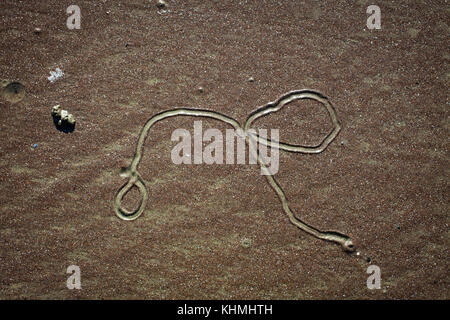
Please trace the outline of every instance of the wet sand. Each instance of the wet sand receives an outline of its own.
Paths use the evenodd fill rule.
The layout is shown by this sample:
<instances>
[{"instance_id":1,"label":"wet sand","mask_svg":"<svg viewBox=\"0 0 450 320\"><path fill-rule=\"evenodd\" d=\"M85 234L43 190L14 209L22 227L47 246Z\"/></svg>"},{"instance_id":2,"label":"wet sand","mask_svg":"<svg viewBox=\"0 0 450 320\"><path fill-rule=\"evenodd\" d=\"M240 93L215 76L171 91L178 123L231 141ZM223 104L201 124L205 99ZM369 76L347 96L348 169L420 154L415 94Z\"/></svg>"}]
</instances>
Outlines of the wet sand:
<instances>
[{"instance_id":1,"label":"wet sand","mask_svg":"<svg viewBox=\"0 0 450 320\"><path fill-rule=\"evenodd\" d=\"M1 93L0 102L0 299L120 299L449 299L449 230L448 226L449 158L449 8L444 1L377 1L382 13L382 30L368 30L366 25L368 1L215 1L168 1L168 12L163 12L150 1L76 1L81 10L81 30L68 30L66 9L73 1L29 1L21 3L10 0L0 2L0 78L21 83L26 91L22 100L15 102L13 93ZM310 155L280 152L280 170L276 176L297 216L320 229L342 232L352 237L363 256L370 256L370 262L347 255L340 247L311 237L290 223L276 195L254 165L173 165L169 154L176 143L169 140L174 129L184 128L192 132L194 118L177 118L156 124L146 140L144 156L138 169L147 183L149 198L145 213L134 222L123 221L114 216L113 196L126 181L119 176L120 168L130 164L141 128L153 114L176 107L199 108L220 112L243 122L252 111L289 91L304 88L319 90L333 102L342 125L340 134L322 154ZM255 122L261 128L279 128L281 140L297 144L317 145L332 127L325 111L314 101L296 101L282 111ZM74 132L65 133L56 129L50 113L53 106L59 104L77 119ZM67 267L74 264L80 267L82 290L66 289ZM382 282L381 290L369 290L366 285L368 265L380 266ZM58 67L65 75L51 84L47 78ZM203 120L203 127L229 128L218 121ZM138 205L137 191L126 198L126 206Z\"/></svg>"}]
</instances>

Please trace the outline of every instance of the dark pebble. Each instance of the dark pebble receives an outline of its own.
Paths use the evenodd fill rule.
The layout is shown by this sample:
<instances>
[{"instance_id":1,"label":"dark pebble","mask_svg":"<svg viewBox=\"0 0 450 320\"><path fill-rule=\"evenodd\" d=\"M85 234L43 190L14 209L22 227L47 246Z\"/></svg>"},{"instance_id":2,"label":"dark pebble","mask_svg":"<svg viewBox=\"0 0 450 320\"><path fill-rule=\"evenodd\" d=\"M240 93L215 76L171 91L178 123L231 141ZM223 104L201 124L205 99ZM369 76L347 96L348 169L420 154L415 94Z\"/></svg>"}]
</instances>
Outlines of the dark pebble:
<instances>
[{"instance_id":1,"label":"dark pebble","mask_svg":"<svg viewBox=\"0 0 450 320\"><path fill-rule=\"evenodd\" d=\"M162 0L158 0L157 4L156 4L159 9L165 9L167 6L166 2Z\"/></svg>"}]
</instances>

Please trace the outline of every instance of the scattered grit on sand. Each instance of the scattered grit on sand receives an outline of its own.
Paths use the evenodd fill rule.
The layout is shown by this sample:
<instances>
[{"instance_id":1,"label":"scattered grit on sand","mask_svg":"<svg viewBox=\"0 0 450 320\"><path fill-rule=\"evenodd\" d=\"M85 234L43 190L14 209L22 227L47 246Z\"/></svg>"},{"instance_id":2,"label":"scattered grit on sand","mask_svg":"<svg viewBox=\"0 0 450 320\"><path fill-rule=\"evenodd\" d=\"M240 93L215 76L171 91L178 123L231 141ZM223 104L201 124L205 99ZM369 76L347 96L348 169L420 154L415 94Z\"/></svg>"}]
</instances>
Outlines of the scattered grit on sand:
<instances>
[{"instance_id":1,"label":"scattered grit on sand","mask_svg":"<svg viewBox=\"0 0 450 320\"><path fill-rule=\"evenodd\" d=\"M366 26L368 1L166 1L165 7L153 1L76 1L81 10L81 29L69 30L66 25L68 1L1 1L0 5L0 75L1 81L0 112L0 299L132 298L139 299L449 299L449 178L449 12L447 1L376 1L382 13L381 30L368 30ZM339 231L352 237L357 247L371 262L344 253L339 246L315 239L292 225L283 211L277 196L259 173L259 167L250 165L175 165L170 161L171 133L178 128L192 129L193 118L179 118L157 124L148 136L139 170L148 187L149 201L141 218L129 223L116 218L113 208L114 195L125 182L120 176L120 168L130 165L142 126L152 115L176 107L208 109L225 114L243 122L252 111L289 91L308 88L323 92L334 104L343 130L322 154L310 155L280 152L280 170L275 177L282 186L296 215L321 230ZM254 124L260 128L279 128L281 140L296 144L316 145L332 128L327 114L317 102L300 100ZM58 104L76 117L76 128L70 132L59 130L52 121L51 108ZM368 265L380 266L382 282L380 290L369 290L366 285ZM68 290L66 284L68 266L80 266L82 290ZM125 198L127 207L138 206L139 195L137 191ZM224 130L228 127L214 120L203 120L203 126ZM47 77L59 67L64 75L52 83Z\"/></svg>"}]
</instances>

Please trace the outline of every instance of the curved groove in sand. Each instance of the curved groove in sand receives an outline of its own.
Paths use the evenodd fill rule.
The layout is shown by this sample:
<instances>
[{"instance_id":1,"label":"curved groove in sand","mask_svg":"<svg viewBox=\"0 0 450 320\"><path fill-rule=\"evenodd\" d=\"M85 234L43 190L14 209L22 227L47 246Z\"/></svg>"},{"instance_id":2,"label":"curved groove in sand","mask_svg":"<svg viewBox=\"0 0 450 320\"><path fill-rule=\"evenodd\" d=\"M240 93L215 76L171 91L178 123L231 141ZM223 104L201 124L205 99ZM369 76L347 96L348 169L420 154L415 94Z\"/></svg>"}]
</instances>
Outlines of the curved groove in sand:
<instances>
[{"instance_id":1,"label":"curved groove in sand","mask_svg":"<svg viewBox=\"0 0 450 320\"><path fill-rule=\"evenodd\" d=\"M187 116L211 118L224 122L232 126L236 130L243 130L246 142L252 145L257 142L263 144L273 147L277 147L281 150L285 151L303 153L320 153L325 150L330 143L335 139L341 128L334 107L325 96L318 92L311 90L305 89L286 93L277 100L269 103L253 112L247 119L243 127L235 120L217 112L197 109L188 109L184 108L168 110L152 116L145 124L141 131L138 141L136 152L130 166L125 169L121 175L128 178L128 182L121 187L115 195L114 204L114 209L117 216L124 220L135 220L143 213L148 199L148 193L144 181L139 174L137 169L142 157L144 144L150 128L157 122L167 118L179 116ZM249 132L250 127L253 122L259 118L271 113L279 111L287 104L299 99L311 99L320 102L326 109L332 121L334 128L324 139L318 146L312 147L296 145L280 142L274 143L269 139L264 139L253 133ZM258 163L263 171L268 182L277 194L282 204L283 209L288 216L292 224L304 231L312 235L316 238L340 244L345 251L353 252L355 247L350 237L336 232L324 232L304 222L295 216L289 206L288 201L284 192L258 154L257 159ZM141 200L137 209L130 211L122 207L121 203L123 198L135 185L141 193Z\"/></svg>"}]
</instances>

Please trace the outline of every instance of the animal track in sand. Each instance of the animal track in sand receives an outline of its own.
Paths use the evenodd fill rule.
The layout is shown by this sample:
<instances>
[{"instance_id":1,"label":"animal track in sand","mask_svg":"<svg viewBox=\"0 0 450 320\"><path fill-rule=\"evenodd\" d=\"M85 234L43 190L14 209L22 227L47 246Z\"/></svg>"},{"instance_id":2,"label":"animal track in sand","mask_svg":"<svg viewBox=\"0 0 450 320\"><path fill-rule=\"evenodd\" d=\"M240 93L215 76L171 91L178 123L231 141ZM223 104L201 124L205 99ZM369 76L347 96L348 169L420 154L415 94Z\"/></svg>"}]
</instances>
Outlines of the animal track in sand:
<instances>
[{"instance_id":1,"label":"animal track in sand","mask_svg":"<svg viewBox=\"0 0 450 320\"><path fill-rule=\"evenodd\" d=\"M114 211L119 218L125 220L135 220L143 213L148 199L148 193L143 179L137 169L142 157L144 143L150 129L155 123L167 118L181 116L203 117L219 120L230 125L236 130L243 130L246 143L254 146L256 142L285 151L300 153L322 153L335 138L341 129L335 109L326 97L319 92L307 89L288 92L277 100L269 103L250 114L243 127L236 120L217 112L206 110L182 108L168 110L155 115L148 119L140 133L135 154L130 165L121 171L121 177L128 177L128 181L119 189L114 198ZM320 102L326 109L335 128L315 147L295 145L274 141L260 137L253 132L249 132L251 124L259 118L282 109L287 104L300 99L310 99ZM340 244L345 251L354 252L355 247L350 237L340 233L328 231L324 232L304 222L295 216L290 208L284 191L272 175L258 154L257 160L269 184L277 194L281 202L283 209L288 216L292 224L316 238ZM137 187L141 195L140 205L134 210L130 211L122 207L122 199L133 187Z\"/></svg>"}]
</instances>

